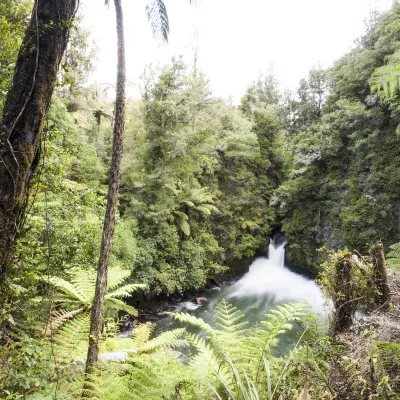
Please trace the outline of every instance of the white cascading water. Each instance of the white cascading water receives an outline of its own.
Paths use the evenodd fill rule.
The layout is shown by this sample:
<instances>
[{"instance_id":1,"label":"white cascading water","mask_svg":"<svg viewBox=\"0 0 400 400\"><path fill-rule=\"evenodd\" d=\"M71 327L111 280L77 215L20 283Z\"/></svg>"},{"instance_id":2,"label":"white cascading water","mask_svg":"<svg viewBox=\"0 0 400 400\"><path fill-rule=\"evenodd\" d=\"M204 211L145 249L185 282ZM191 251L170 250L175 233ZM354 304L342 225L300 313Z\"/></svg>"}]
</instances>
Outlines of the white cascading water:
<instances>
[{"instance_id":1,"label":"white cascading water","mask_svg":"<svg viewBox=\"0 0 400 400\"><path fill-rule=\"evenodd\" d=\"M232 286L228 297L240 299L256 299L276 304L294 301L307 301L312 308L313 312L320 314L324 314L324 299L320 288L314 281L293 272L284 266L286 242L276 247L271 241L269 248L268 258L264 257L257 258L249 267L249 272L244 275L237 283Z\"/></svg>"}]
</instances>

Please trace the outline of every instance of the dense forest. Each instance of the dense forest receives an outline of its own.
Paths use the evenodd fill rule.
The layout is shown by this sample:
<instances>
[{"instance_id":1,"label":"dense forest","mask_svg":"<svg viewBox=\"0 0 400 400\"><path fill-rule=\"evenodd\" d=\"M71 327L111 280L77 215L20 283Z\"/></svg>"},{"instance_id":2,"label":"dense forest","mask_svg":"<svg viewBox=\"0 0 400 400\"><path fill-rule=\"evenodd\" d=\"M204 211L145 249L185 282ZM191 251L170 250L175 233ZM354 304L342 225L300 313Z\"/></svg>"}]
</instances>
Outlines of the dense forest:
<instances>
[{"instance_id":1,"label":"dense forest","mask_svg":"<svg viewBox=\"0 0 400 400\"><path fill-rule=\"evenodd\" d=\"M388 12L372 14L363 36L329 69L314 65L295 91L282 92L272 70L250 82L238 105L213 96L207 75L178 55L162 67L147 66L142 73L140 99L125 99L124 38L120 0L115 0L118 38L118 71L117 86L87 84L95 65L95 51L90 34L83 26L76 0L2 0L0 7L0 277L0 398L9 399L294 399L400 399L400 52L400 3L396 1ZM279 304L255 325L248 325L242 311L223 299L214 309L212 325L194 314L179 312L171 316L179 327L157 334L155 325L140 315L156 301L172 302L199 297L208 288L222 285L243 275L255 257L266 254L270 237L278 232L286 237L286 264L310 271L317 279L332 312L321 321L303 301ZM148 15L157 39L168 40L167 10L162 0L148 2ZM298 335L290 348L282 354L279 342L289 330ZM130 336L121 335L122 327L133 326ZM108 95L116 89L116 101Z\"/></svg>"}]
</instances>

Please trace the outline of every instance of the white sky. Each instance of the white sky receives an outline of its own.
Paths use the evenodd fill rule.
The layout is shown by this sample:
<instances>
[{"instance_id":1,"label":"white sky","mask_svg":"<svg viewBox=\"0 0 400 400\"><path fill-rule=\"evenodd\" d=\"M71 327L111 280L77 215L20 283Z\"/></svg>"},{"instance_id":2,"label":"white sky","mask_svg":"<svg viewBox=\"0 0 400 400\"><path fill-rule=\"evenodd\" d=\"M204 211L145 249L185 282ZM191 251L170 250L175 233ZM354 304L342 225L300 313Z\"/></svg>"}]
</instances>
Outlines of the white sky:
<instances>
[{"instance_id":1,"label":"white sky","mask_svg":"<svg viewBox=\"0 0 400 400\"><path fill-rule=\"evenodd\" d=\"M391 5L393 0L197 0L194 5L189 5L189 0L165 0L168 11L170 24L170 37L169 44L158 45L153 38L145 13L146 0L122 0L125 19L125 31L127 58L127 79L135 84L147 63L160 64L168 62L173 55L182 55L189 64L193 59L193 49L196 43L199 50L199 67L209 78L214 95L226 98L230 96L237 103L249 84L272 63L277 77L283 87L294 89L301 78L307 76L309 68L319 62L326 67L352 47L354 40L364 32L364 21L372 10L387 10ZM105 7L103 0L81 0L85 25L89 28L98 47L97 69L90 81L101 83L114 83L116 78L116 42L114 9ZM138 89L130 88L127 93L135 97Z\"/></svg>"}]
</instances>

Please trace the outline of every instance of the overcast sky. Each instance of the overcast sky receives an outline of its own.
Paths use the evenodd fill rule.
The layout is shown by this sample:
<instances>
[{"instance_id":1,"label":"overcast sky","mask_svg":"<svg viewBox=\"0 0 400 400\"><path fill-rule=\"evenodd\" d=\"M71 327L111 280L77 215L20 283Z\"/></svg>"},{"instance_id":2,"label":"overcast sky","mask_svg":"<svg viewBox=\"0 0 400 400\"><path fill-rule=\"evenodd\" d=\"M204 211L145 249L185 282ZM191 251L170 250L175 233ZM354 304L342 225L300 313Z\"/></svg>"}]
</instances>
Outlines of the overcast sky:
<instances>
[{"instance_id":1,"label":"overcast sky","mask_svg":"<svg viewBox=\"0 0 400 400\"><path fill-rule=\"evenodd\" d=\"M307 75L309 68L319 62L326 67L352 47L354 40L365 31L364 21L373 10L388 10L393 0L199 0L190 6L188 0L165 0L170 20L170 44L159 45L152 37L145 11L146 0L122 0L125 18L125 28L127 55L127 79L136 85L146 63L164 64L174 55L183 55L189 64L193 59L193 49L197 46L199 50L199 67L209 78L214 95L227 98L231 96L236 103L251 82L272 63L282 87L294 89L301 78ZM102 0L83 0L84 23L91 31L98 48L97 68L91 80L100 83L114 83L116 78L116 42L114 9L105 7ZM132 88L128 92L133 97L138 91Z\"/></svg>"}]
</instances>

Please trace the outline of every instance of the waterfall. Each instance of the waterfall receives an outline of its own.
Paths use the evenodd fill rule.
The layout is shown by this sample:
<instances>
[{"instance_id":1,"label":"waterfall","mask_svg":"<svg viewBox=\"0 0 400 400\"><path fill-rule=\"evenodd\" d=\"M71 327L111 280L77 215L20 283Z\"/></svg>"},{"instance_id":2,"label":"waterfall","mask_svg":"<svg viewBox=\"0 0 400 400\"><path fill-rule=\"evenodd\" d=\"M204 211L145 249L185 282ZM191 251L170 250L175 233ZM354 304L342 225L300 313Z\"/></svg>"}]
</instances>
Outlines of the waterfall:
<instances>
[{"instance_id":1,"label":"waterfall","mask_svg":"<svg viewBox=\"0 0 400 400\"><path fill-rule=\"evenodd\" d=\"M320 288L314 281L294 272L284 266L286 242L276 246L272 240L269 245L269 250L268 257L259 257L250 265L249 270L242 278L231 287L229 297L239 299L251 299L269 303L282 303L294 301L307 301L310 305L315 313L324 313L324 299Z\"/></svg>"}]
</instances>

